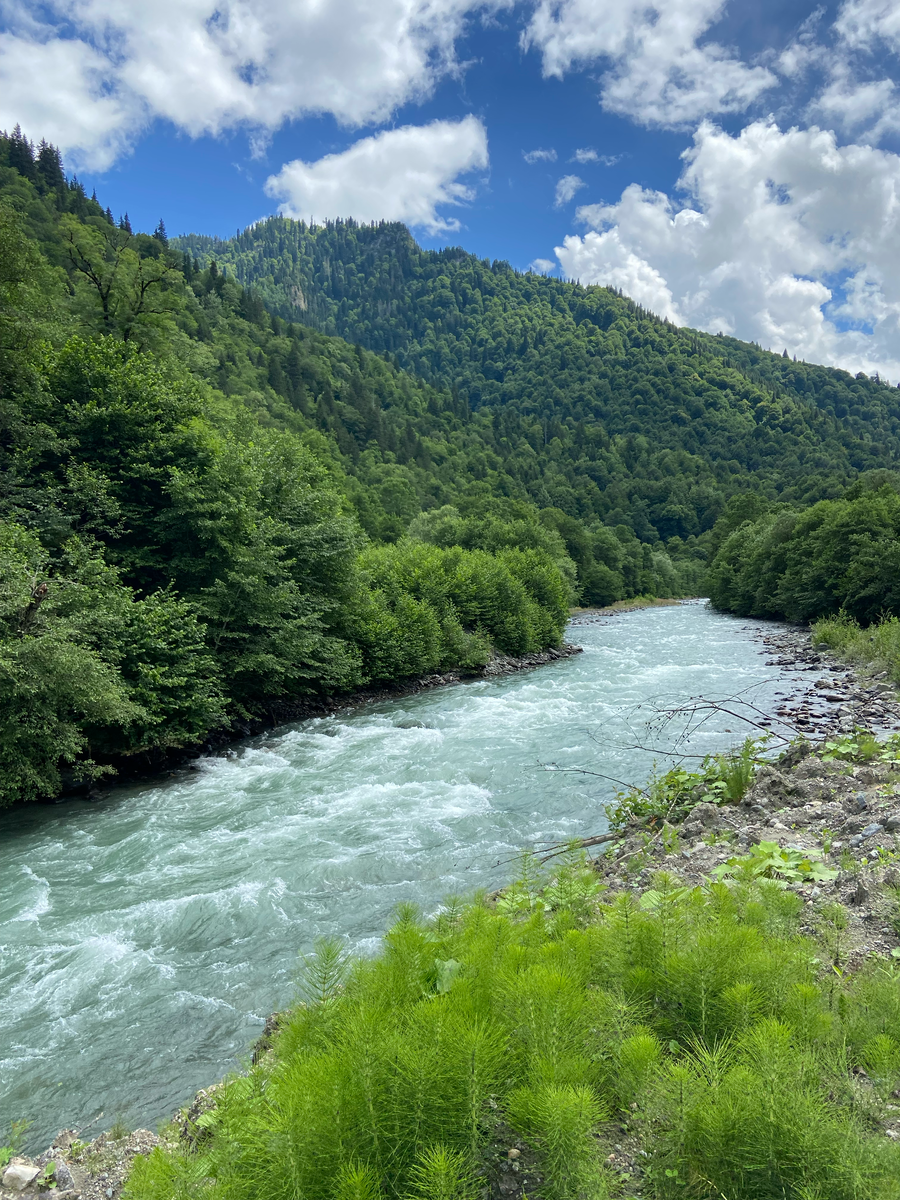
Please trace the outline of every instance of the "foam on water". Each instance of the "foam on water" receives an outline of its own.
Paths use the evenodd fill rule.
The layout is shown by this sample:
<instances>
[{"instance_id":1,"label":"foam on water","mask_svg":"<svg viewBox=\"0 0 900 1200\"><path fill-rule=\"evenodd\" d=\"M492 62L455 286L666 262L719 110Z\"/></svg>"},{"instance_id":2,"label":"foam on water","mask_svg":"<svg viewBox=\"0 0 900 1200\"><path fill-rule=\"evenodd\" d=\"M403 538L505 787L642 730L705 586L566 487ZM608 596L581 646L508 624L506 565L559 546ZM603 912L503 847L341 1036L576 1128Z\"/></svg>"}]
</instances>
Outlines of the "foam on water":
<instances>
[{"instance_id":1,"label":"foam on water","mask_svg":"<svg viewBox=\"0 0 900 1200\"><path fill-rule=\"evenodd\" d=\"M628 782L643 782L655 755L636 748L644 718L633 707L659 694L727 696L752 686L756 704L771 711L785 672L765 664L751 635L758 627L690 605L639 612L571 631L586 653L527 674L466 684L276 730L152 786L116 790L95 804L79 801L6 813L0 826L0 1126L16 1117L33 1119L32 1145L40 1147L61 1127L89 1123L103 1110L98 1132L116 1117L151 1126L240 1061L267 1014L290 999L298 957L321 935L339 934L363 952L373 952L398 902L411 900L432 911L445 895L498 886L521 847L604 830L603 804L616 789L607 779L547 770L545 766L584 767ZM716 715L693 737L698 753L723 748L741 733L733 721Z\"/></svg>"}]
</instances>

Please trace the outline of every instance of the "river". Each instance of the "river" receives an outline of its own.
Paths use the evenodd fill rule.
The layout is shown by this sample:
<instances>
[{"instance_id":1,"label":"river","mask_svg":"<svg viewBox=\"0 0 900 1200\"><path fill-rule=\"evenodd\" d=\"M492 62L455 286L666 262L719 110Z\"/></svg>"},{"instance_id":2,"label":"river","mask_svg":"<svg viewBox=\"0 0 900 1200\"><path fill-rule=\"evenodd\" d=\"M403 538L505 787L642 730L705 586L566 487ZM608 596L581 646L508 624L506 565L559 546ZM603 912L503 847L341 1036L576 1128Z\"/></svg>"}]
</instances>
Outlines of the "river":
<instances>
[{"instance_id":1,"label":"river","mask_svg":"<svg viewBox=\"0 0 900 1200\"><path fill-rule=\"evenodd\" d=\"M101 799L27 808L0 815L0 1129L14 1117L32 1120L28 1142L38 1150L63 1126L86 1126L90 1138L119 1118L152 1128L197 1091L240 1063L269 1013L290 999L299 955L321 935L338 935L363 952L373 951L397 903L410 900L432 911L446 895L496 886L510 877L517 851L532 844L598 833L606 828L603 806L616 786L604 778L548 769L548 765L584 767L621 780L644 782L654 756L633 746L644 739L639 705L657 696L750 694L768 712L792 686L797 674L767 664L755 635L763 623L729 618L695 603L625 614L572 627L568 636L586 652L534 671L444 688L278 729L152 784L111 790ZM733 744L745 730L718 714L694 735L694 749L705 752Z\"/></svg>"}]
</instances>

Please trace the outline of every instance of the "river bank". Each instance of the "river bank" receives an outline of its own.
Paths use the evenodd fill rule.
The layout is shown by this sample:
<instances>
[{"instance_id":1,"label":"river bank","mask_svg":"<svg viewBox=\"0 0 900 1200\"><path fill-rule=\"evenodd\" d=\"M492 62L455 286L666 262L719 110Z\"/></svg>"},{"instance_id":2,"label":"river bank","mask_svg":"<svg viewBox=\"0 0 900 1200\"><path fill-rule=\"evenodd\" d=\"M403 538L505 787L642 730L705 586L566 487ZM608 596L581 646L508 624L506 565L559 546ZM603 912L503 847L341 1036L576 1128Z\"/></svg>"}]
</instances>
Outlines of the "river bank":
<instances>
[{"instance_id":1,"label":"river bank","mask_svg":"<svg viewBox=\"0 0 900 1200\"><path fill-rule=\"evenodd\" d=\"M799 743L780 759L761 768L739 804L722 806L699 800L682 820L651 827L639 820L627 824L596 858L593 864L606 889L605 904L624 893L632 894L643 908L666 871L669 888L704 888L722 874L737 877L764 852L769 862L779 850L784 854L783 888L802 905L799 933L819 939L830 960L822 966L843 978L876 960L890 964L898 955L900 904L900 769L896 763L827 761L809 743ZM105 1133L89 1144L78 1141L75 1131L64 1131L46 1152L34 1159L16 1158L10 1178L25 1186L0 1188L0 1200L37 1196L42 1200L116 1200L136 1158L157 1146L169 1151L195 1145L198 1117L216 1106L217 1088L206 1089L158 1135L141 1129L122 1137ZM534 1146L504 1130L497 1138L496 1162L489 1176L491 1200L519 1200L540 1175L534 1176ZM628 1182L628 1195L641 1197L646 1154L639 1130L627 1123L604 1130L608 1166ZM852 1074L871 1127L891 1141L900 1140L900 1107L879 1100L874 1083L860 1066ZM823 865L817 880L792 879L789 865L805 859ZM264 1054L271 1043L265 1038L257 1049ZM270 1020L268 1030L277 1032L278 1020Z\"/></svg>"}]
</instances>

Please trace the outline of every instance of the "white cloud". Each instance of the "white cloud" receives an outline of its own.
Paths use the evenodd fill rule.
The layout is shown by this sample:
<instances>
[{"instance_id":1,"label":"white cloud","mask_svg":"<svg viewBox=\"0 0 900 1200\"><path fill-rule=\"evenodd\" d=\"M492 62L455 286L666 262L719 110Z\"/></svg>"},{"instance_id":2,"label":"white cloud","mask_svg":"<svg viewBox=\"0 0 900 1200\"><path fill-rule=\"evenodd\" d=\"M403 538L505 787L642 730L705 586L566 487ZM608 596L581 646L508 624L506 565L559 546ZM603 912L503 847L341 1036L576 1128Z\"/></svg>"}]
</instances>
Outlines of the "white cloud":
<instances>
[{"instance_id":1,"label":"white cloud","mask_svg":"<svg viewBox=\"0 0 900 1200\"><path fill-rule=\"evenodd\" d=\"M528 265L528 270L537 273L546 275L555 270L557 264L552 260L541 258L536 258Z\"/></svg>"},{"instance_id":2,"label":"white cloud","mask_svg":"<svg viewBox=\"0 0 900 1200\"><path fill-rule=\"evenodd\" d=\"M555 207L561 207L570 202L578 191L586 186L584 181L576 175L572 174L561 177L556 186L554 204Z\"/></svg>"},{"instance_id":3,"label":"white cloud","mask_svg":"<svg viewBox=\"0 0 900 1200\"><path fill-rule=\"evenodd\" d=\"M458 230L460 222L437 213L440 206L461 204L473 199L473 189L459 182L459 176L488 166L487 136L483 125L472 116L457 122L437 121L425 126L408 126L359 140L343 153L329 155L311 164L298 160L287 164L267 181L266 192L283 201L279 210L285 215L299 219L352 217L362 222L384 219L402 221L433 234Z\"/></svg>"},{"instance_id":4,"label":"white cloud","mask_svg":"<svg viewBox=\"0 0 900 1200\"><path fill-rule=\"evenodd\" d=\"M781 131L773 122L757 121L733 138L707 122L699 128L680 182L693 204L683 207L664 194L629 185L616 204L585 206L577 212L594 229L583 236L570 235L556 251L565 275L587 282L613 284L669 319L735 335L809 359L900 378L900 156L862 145L839 146L833 133L817 129Z\"/></svg>"},{"instance_id":5,"label":"white cloud","mask_svg":"<svg viewBox=\"0 0 900 1200\"><path fill-rule=\"evenodd\" d=\"M38 41L7 34L0 38L0 127L11 128L21 122L25 132L37 140L42 137L65 148L88 147L87 162L99 169L105 169L126 149L129 137L143 122L142 110L131 98L105 89L107 61L100 53L73 40Z\"/></svg>"},{"instance_id":6,"label":"white cloud","mask_svg":"<svg viewBox=\"0 0 900 1200\"><path fill-rule=\"evenodd\" d=\"M577 149L574 154L571 160L583 165L593 163L598 163L608 167L615 165L625 157L621 154L615 155L600 155L595 149Z\"/></svg>"},{"instance_id":7,"label":"white cloud","mask_svg":"<svg viewBox=\"0 0 900 1200\"><path fill-rule=\"evenodd\" d=\"M847 0L840 10L835 25L835 31L848 46L868 50L873 48L879 42L883 42L896 51L900 51L900 9L894 0Z\"/></svg>"},{"instance_id":8,"label":"white cloud","mask_svg":"<svg viewBox=\"0 0 900 1200\"><path fill-rule=\"evenodd\" d=\"M523 38L523 45L541 50L544 76L562 77L571 69L605 59L611 68L603 79L602 102L605 109L623 114L643 124L686 125L708 114L743 110L777 79L764 67L748 66L717 43L697 43L720 16L726 0L622 0L616 5L604 0L540 0Z\"/></svg>"},{"instance_id":9,"label":"white cloud","mask_svg":"<svg viewBox=\"0 0 900 1200\"><path fill-rule=\"evenodd\" d=\"M828 84L814 99L809 107L809 114L857 138L864 137L867 142L877 144L885 135L900 129L900 96L896 85L892 80L858 81L842 63L832 73Z\"/></svg>"},{"instance_id":10,"label":"white cloud","mask_svg":"<svg viewBox=\"0 0 900 1200\"><path fill-rule=\"evenodd\" d=\"M458 69L453 49L468 14L503 7L509 0L330 0L157 0L152 4L123 0L51 0L40 10L23 0L7 0L3 7L7 27L5 52L0 60L0 124L20 123L31 137L50 136L77 161L96 168L106 167L124 143L153 117L166 118L193 137L243 125L255 130L274 130L290 117L327 112L348 126L382 122L402 103L427 97L439 77ZM44 11L55 24L40 24L33 12Z\"/></svg>"},{"instance_id":11,"label":"white cloud","mask_svg":"<svg viewBox=\"0 0 900 1200\"><path fill-rule=\"evenodd\" d=\"M523 157L527 164L532 164L543 161L548 162L555 162L557 158L557 154L555 149L538 149L527 152L523 152Z\"/></svg>"}]
</instances>

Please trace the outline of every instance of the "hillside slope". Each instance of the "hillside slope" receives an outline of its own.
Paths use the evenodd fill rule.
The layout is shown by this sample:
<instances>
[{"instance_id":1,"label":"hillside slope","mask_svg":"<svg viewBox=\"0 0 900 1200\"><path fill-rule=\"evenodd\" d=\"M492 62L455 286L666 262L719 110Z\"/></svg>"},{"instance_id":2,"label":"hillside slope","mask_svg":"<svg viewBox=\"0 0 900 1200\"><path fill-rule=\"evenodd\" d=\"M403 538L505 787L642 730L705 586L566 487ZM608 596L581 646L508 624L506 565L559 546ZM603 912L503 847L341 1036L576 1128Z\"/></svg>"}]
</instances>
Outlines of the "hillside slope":
<instances>
[{"instance_id":1,"label":"hillside slope","mask_svg":"<svg viewBox=\"0 0 900 1200\"><path fill-rule=\"evenodd\" d=\"M628 523L643 540L687 539L711 528L729 495L751 488L769 497L806 503L839 493L860 471L893 465L900 450L900 393L875 379L794 361L737 340L673 327L610 290L514 272L507 263L482 260L455 248L437 252L420 250L402 224L362 226L346 221L314 226L273 217L226 242L192 235L176 242L202 263L216 258L284 318L350 339L452 389L476 411L489 409L495 442L538 504L554 504L573 516Z\"/></svg>"}]
</instances>

